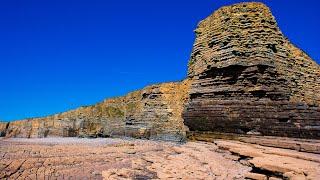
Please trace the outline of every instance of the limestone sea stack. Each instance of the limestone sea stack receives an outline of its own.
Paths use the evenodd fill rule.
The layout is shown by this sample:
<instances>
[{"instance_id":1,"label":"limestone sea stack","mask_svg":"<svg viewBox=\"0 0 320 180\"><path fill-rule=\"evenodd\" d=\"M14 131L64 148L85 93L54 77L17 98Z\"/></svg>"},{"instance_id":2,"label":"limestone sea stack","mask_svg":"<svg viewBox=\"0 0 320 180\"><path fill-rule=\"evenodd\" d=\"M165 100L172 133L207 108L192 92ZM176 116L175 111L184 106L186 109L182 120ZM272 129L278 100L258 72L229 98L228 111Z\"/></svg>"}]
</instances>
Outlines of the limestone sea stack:
<instances>
[{"instance_id":1,"label":"limestone sea stack","mask_svg":"<svg viewBox=\"0 0 320 180\"><path fill-rule=\"evenodd\" d=\"M289 42L280 30L275 19L270 10L265 4L252 2L254 3L242 3L221 8L199 23L195 31L196 38L189 63L188 78L193 81L190 90L190 101L183 115L185 123L192 131L208 131L228 133L253 134L307 138L320 138L320 67L308 55Z\"/></svg>"},{"instance_id":2,"label":"limestone sea stack","mask_svg":"<svg viewBox=\"0 0 320 180\"><path fill-rule=\"evenodd\" d=\"M220 8L207 18L200 22L195 32L196 38L189 63L188 76L185 81L159 84L150 86L122 97L108 99L95 105L83 107L63 113L41 118L33 118L7 123L0 123L0 130L1 136L12 137L47 137L58 136L69 137L73 136L88 137L128 136L132 137L178 141L184 140L188 127L190 131L264 135L320 139L320 66L305 53L292 44L282 33L268 7L261 3L242 3Z\"/></svg>"}]
</instances>

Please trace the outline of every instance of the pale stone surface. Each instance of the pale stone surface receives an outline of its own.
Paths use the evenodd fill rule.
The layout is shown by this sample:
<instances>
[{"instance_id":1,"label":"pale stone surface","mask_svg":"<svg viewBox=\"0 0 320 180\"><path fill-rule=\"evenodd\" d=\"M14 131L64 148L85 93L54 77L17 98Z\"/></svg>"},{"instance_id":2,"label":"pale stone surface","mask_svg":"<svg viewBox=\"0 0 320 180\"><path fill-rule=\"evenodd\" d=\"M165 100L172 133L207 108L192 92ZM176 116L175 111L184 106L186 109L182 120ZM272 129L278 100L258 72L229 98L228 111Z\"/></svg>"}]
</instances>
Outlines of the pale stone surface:
<instances>
[{"instance_id":1,"label":"pale stone surface","mask_svg":"<svg viewBox=\"0 0 320 180\"><path fill-rule=\"evenodd\" d=\"M233 156L227 153L223 153L219 152L217 146L211 143L195 142L191 142L184 144L178 144L143 140L123 139L91 139L69 138L53 138L31 139L18 138L14 139L0 139L0 178L20 179L29 178L33 179L35 178L66 179L70 178L75 179L91 178L92 179L140 179L166 179L170 178L177 179L224 179L231 178L240 179L244 178L244 174L250 170L250 167L245 166L234 160Z\"/></svg>"},{"instance_id":2,"label":"pale stone surface","mask_svg":"<svg viewBox=\"0 0 320 180\"><path fill-rule=\"evenodd\" d=\"M267 176L265 175L254 173L249 172L249 173L246 174L245 177L250 179L257 180L268 180Z\"/></svg>"},{"instance_id":3,"label":"pale stone surface","mask_svg":"<svg viewBox=\"0 0 320 180\"><path fill-rule=\"evenodd\" d=\"M320 155L318 154L299 152L292 150L261 146L260 145L252 144L229 140L214 140L218 147L227 150L244 158L254 167L260 170L264 170L269 171L280 176L284 178L295 179L320 179ZM258 176L254 176L258 178Z\"/></svg>"},{"instance_id":4,"label":"pale stone surface","mask_svg":"<svg viewBox=\"0 0 320 180\"><path fill-rule=\"evenodd\" d=\"M275 137L269 137L253 136L251 137L239 137L238 140L241 141L249 143L263 145L263 146L278 147L287 149L291 149L299 151L313 153L320 154L320 140L310 139L299 139L295 138Z\"/></svg>"},{"instance_id":5,"label":"pale stone surface","mask_svg":"<svg viewBox=\"0 0 320 180\"><path fill-rule=\"evenodd\" d=\"M308 179L319 179L320 155L316 154L300 152L292 150L271 147L267 147L235 141L225 140L214 140L214 143L204 142L188 142L184 144L178 144L166 142L129 139L114 139L108 138L102 139L58 138L26 139L24 138L6 139L0 138L0 179L4 178L17 179L42 179L46 178L55 179L155 179L242 179L246 178L257 179L277 179L281 178L297 179L301 178Z\"/></svg>"}]
</instances>

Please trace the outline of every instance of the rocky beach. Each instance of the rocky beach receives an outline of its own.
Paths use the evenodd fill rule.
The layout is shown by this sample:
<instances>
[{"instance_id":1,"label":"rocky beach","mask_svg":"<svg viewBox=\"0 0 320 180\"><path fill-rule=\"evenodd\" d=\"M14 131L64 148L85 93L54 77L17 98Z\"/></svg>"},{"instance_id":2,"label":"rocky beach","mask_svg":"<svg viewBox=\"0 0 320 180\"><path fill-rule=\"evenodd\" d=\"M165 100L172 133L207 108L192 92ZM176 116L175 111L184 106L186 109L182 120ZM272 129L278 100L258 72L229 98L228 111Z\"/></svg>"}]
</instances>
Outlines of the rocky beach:
<instances>
[{"instance_id":1,"label":"rocky beach","mask_svg":"<svg viewBox=\"0 0 320 180\"><path fill-rule=\"evenodd\" d=\"M29 139L21 138L13 139L0 139L0 154L1 158L0 167L0 179L246 179L315 179L320 179L320 141L311 142L314 153L301 152L300 150L293 150L288 148L279 148L262 145L231 140L216 139L211 142L195 141L189 141L184 144L159 141L141 140L127 138L123 139L115 138L99 138L95 139L73 138L44 138L40 139L36 138ZM291 139L282 139L283 146ZM302 144L307 142L294 140L296 144ZM264 140L260 138L260 143Z\"/></svg>"},{"instance_id":2,"label":"rocky beach","mask_svg":"<svg viewBox=\"0 0 320 180\"><path fill-rule=\"evenodd\" d=\"M119 97L106 99L96 104L82 107L44 117L32 118L0 123L0 179L131 179L143 180L148 179L188 179L192 180L221 179L251 179L256 180L299 179L320 179L320 66L303 51L293 44L289 40L281 31L270 9L264 3L250 2L222 7L198 23L195 32L195 39L188 65L187 77L178 82L170 82L151 85Z\"/></svg>"}]
</instances>

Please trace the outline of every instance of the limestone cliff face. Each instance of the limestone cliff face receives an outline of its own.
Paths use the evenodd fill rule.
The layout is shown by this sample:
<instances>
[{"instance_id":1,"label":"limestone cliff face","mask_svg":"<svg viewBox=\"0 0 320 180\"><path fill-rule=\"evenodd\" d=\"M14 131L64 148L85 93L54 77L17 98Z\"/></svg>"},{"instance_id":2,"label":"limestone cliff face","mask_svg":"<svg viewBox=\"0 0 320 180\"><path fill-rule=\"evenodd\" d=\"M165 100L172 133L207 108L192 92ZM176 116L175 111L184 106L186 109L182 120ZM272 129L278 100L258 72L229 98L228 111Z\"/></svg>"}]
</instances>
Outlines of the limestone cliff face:
<instances>
[{"instance_id":1,"label":"limestone cliff face","mask_svg":"<svg viewBox=\"0 0 320 180\"><path fill-rule=\"evenodd\" d=\"M160 139L176 141L182 140L185 136L185 129L181 115L185 105L188 100L189 80L182 81L184 82L170 83L166 83L147 87L142 90L133 92L125 96L106 100L93 106L82 107L71 111L42 118L38 118L12 122L6 128L5 137L44 137L57 136L70 137L74 136L87 137L128 136L142 138ZM0 123L0 132L3 126Z\"/></svg>"},{"instance_id":2,"label":"limestone cliff face","mask_svg":"<svg viewBox=\"0 0 320 180\"><path fill-rule=\"evenodd\" d=\"M204 20L200 22L196 30L196 39L189 64L188 77L193 80L190 91L190 101L184 113L185 123L191 130L242 133L254 133L266 135L288 136L310 138L320 138L320 68L311 58L292 44L280 31L275 20L268 7L261 3L242 3L221 8Z\"/></svg>"}]
</instances>

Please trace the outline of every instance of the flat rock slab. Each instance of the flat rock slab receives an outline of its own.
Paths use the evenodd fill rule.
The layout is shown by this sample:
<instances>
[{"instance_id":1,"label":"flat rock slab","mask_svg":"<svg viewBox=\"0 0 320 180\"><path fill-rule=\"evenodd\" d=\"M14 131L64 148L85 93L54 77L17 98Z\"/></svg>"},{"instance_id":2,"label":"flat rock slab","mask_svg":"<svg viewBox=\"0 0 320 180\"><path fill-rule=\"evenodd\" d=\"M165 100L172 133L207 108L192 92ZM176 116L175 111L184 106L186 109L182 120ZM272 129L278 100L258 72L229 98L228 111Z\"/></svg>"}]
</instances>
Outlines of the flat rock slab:
<instances>
[{"instance_id":1,"label":"flat rock slab","mask_svg":"<svg viewBox=\"0 0 320 180\"><path fill-rule=\"evenodd\" d=\"M200 142L189 142L185 144L180 144L142 140L126 139L90 139L68 138L58 138L26 139L19 138L15 139L0 139L0 179L106 179L211 179L243 179L245 175L251 168L234 160L237 158L229 153L220 152L217 146L212 143Z\"/></svg>"},{"instance_id":2,"label":"flat rock slab","mask_svg":"<svg viewBox=\"0 0 320 180\"><path fill-rule=\"evenodd\" d=\"M243 179L247 178L256 179L265 179L300 178L319 179L320 159L319 154L306 153L298 151L264 146L236 141L224 140L217 140L213 143L207 142L188 142L184 144L180 144L164 142L129 139L113 139L109 138L101 139L57 138L30 139L17 138L15 139L0 139L0 179Z\"/></svg>"},{"instance_id":3,"label":"flat rock slab","mask_svg":"<svg viewBox=\"0 0 320 180\"><path fill-rule=\"evenodd\" d=\"M268 147L255 144L250 144L242 142L230 140L216 140L215 143L219 148L223 149L239 156L242 161L245 160L249 165L253 167L253 172L261 173L273 178L298 179L320 179L320 155L311 153L299 152L295 150L284 149L271 147ZM260 176L255 173L247 173L248 178L257 177L256 179L264 179L263 176Z\"/></svg>"},{"instance_id":4,"label":"flat rock slab","mask_svg":"<svg viewBox=\"0 0 320 180\"><path fill-rule=\"evenodd\" d=\"M303 152L315 153L320 154L320 140L308 139L287 138L285 137L275 137L269 136L271 137L265 136L255 136L251 137L239 137L238 140L243 142L255 144L272 147L276 147L288 149L291 149Z\"/></svg>"}]
</instances>

